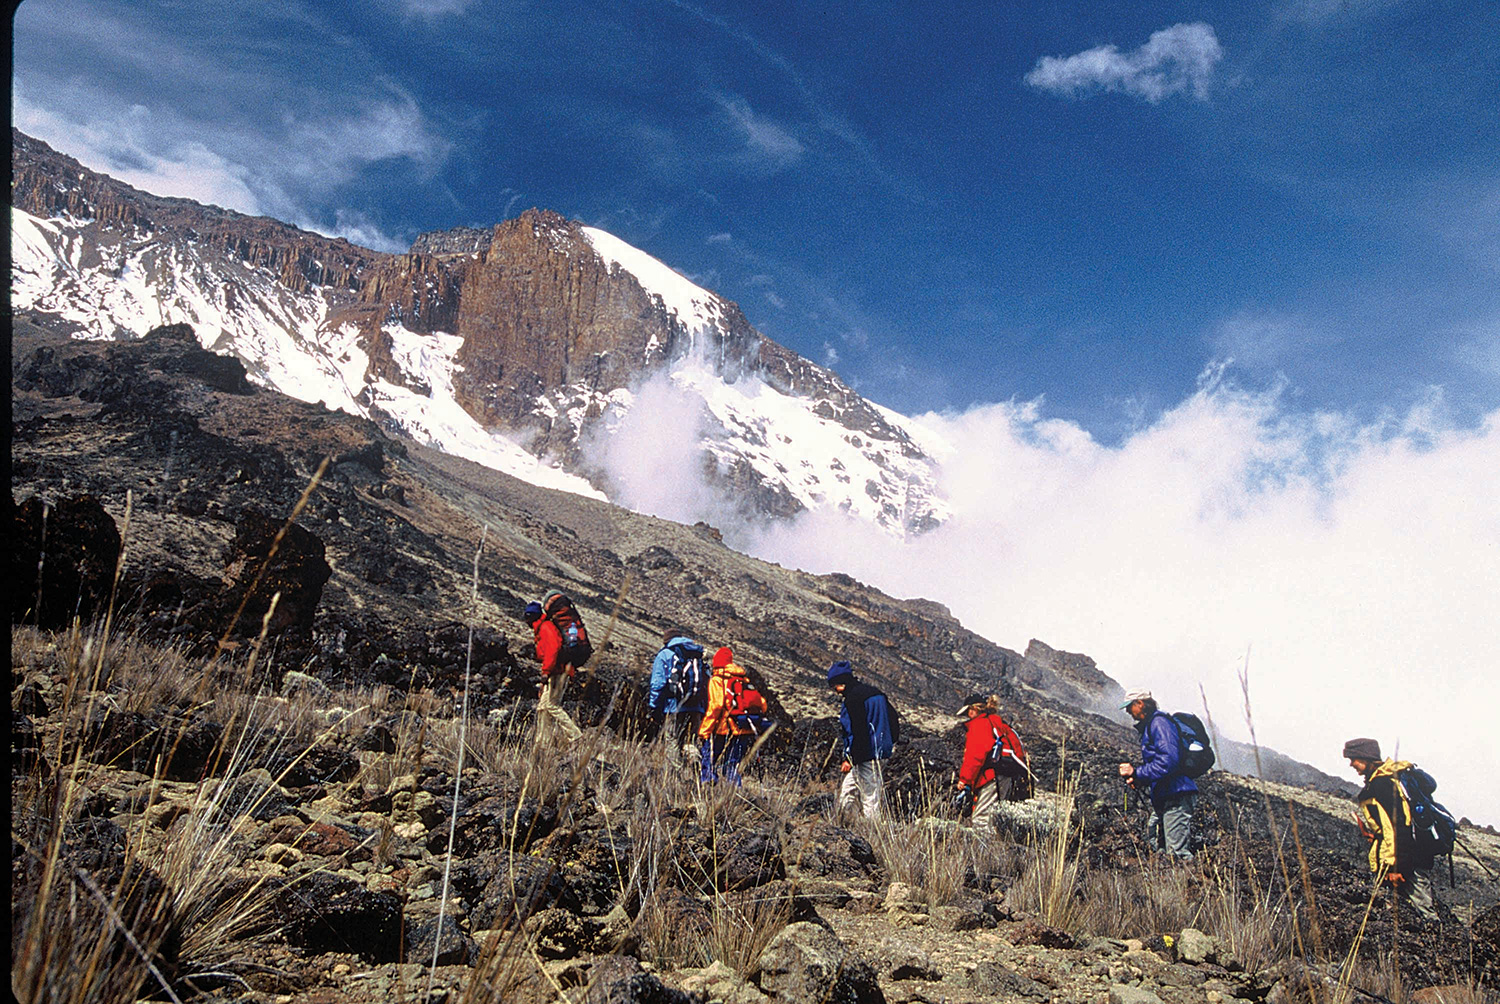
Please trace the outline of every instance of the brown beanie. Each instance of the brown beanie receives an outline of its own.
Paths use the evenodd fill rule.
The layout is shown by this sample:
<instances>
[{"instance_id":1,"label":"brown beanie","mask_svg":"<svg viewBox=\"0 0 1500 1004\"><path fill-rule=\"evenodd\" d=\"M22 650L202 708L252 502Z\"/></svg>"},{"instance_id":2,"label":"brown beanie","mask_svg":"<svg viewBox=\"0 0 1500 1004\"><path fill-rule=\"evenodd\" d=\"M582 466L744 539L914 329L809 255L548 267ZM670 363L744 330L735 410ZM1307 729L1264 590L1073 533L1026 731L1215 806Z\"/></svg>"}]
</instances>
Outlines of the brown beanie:
<instances>
[{"instance_id":1,"label":"brown beanie","mask_svg":"<svg viewBox=\"0 0 1500 1004\"><path fill-rule=\"evenodd\" d=\"M1370 762L1378 762L1382 760L1381 751L1378 741L1372 738L1357 738L1347 741L1344 745L1342 755L1347 759L1358 759Z\"/></svg>"}]
</instances>

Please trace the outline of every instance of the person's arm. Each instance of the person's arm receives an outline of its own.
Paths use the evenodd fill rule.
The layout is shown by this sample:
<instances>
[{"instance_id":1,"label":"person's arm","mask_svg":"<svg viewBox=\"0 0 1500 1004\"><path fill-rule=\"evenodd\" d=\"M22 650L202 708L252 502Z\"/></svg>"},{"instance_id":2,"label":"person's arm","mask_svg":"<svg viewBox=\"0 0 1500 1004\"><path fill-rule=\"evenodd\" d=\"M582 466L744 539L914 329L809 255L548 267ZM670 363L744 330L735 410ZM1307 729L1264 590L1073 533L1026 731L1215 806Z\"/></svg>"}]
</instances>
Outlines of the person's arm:
<instances>
[{"instance_id":1,"label":"person's arm","mask_svg":"<svg viewBox=\"0 0 1500 1004\"><path fill-rule=\"evenodd\" d=\"M1152 784L1172 771L1180 760L1180 750L1176 729L1163 713L1153 717L1147 728L1150 740L1149 748L1143 748L1144 763L1135 769L1134 775L1137 780L1146 784Z\"/></svg>"},{"instance_id":2,"label":"person's arm","mask_svg":"<svg viewBox=\"0 0 1500 1004\"><path fill-rule=\"evenodd\" d=\"M548 678L558 667L558 662L562 649L562 640L559 630L549 621L543 621L536 633L536 651L541 664L540 672L543 678Z\"/></svg>"},{"instance_id":3,"label":"person's arm","mask_svg":"<svg viewBox=\"0 0 1500 1004\"><path fill-rule=\"evenodd\" d=\"M669 649L663 648L656 656L653 661L650 679L648 699L648 709L654 712L661 710L662 702L662 692L667 680L667 673L671 662L672 654Z\"/></svg>"}]
</instances>

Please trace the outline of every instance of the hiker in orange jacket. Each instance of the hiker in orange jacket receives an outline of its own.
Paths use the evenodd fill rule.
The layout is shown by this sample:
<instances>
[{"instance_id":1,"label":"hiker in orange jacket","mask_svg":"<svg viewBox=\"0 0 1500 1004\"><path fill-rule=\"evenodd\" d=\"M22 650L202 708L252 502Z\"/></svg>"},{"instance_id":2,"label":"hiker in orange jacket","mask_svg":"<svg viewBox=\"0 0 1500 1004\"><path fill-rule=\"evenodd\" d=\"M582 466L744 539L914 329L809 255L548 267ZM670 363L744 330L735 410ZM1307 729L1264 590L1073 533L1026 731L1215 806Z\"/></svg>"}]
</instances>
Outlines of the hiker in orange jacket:
<instances>
[{"instance_id":1,"label":"hiker in orange jacket","mask_svg":"<svg viewBox=\"0 0 1500 1004\"><path fill-rule=\"evenodd\" d=\"M701 780L705 782L719 779L716 767L722 760L723 778L740 785L739 763L753 741L757 731L752 723L766 715L767 707L765 699L749 682L747 672L734 662L731 648L721 647L712 659L713 674L708 683L708 704L699 730L702 769Z\"/></svg>"},{"instance_id":2,"label":"hiker in orange jacket","mask_svg":"<svg viewBox=\"0 0 1500 1004\"><path fill-rule=\"evenodd\" d=\"M960 790L968 787L973 797L972 823L976 832L988 834L994 829L999 802L1008 798L1018 775L1024 776L1026 769L1026 754L1019 738L1011 727L998 715L998 697L975 694L967 698L957 714L966 721L965 748L957 783ZM1000 746L999 762L992 757L998 738Z\"/></svg>"}]
</instances>

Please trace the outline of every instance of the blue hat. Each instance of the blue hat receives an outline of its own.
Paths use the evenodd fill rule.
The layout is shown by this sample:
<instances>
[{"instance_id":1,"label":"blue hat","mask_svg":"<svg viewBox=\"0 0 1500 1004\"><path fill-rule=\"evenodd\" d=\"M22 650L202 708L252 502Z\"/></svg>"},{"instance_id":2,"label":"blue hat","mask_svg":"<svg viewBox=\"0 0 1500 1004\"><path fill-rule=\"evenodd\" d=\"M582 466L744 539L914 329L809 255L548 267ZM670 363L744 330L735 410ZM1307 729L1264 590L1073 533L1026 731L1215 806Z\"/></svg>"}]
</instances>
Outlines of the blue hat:
<instances>
[{"instance_id":1,"label":"blue hat","mask_svg":"<svg viewBox=\"0 0 1500 1004\"><path fill-rule=\"evenodd\" d=\"M528 624L533 624L543 616L543 609L540 603L534 602L529 602L524 609L523 618Z\"/></svg>"},{"instance_id":2,"label":"blue hat","mask_svg":"<svg viewBox=\"0 0 1500 1004\"><path fill-rule=\"evenodd\" d=\"M828 670L828 682L831 687L843 678L853 676L853 670L851 665L848 661L840 660L831 664Z\"/></svg>"}]
</instances>

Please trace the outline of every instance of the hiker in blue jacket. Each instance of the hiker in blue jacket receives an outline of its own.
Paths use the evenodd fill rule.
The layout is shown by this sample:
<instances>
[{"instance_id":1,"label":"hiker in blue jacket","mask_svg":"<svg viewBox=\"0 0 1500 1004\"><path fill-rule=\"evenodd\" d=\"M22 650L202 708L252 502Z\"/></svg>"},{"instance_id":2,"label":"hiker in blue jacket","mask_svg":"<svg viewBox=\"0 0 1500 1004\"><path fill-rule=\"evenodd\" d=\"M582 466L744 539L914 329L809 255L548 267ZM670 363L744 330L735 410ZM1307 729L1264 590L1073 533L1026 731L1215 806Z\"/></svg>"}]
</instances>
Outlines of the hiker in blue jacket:
<instances>
[{"instance_id":1,"label":"hiker in blue jacket","mask_svg":"<svg viewBox=\"0 0 1500 1004\"><path fill-rule=\"evenodd\" d=\"M660 734L669 754L693 766L699 761L698 732L706 708L708 671L704 668L700 684L696 690L685 695L679 692L683 682L679 679L674 680L674 667L690 656L702 659L704 648L692 639L669 629L663 635L663 646L653 661L648 698L648 708L661 724Z\"/></svg>"},{"instance_id":2,"label":"hiker in blue jacket","mask_svg":"<svg viewBox=\"0 0 1500 1004\"><path fill-rule=\"evenodd\" d=\"M1182 750L1178 730L1170 716L1160 711L1150 691L1134 691L1127 694L1123 708L1136 720L1135 728L1140 733L1143 762L1138 768L1127 762L1119 763L1119 775L1136 790L1149 792L1151 808L1146 831L1147 842L1153 851L1164 852L1180 860L1192 859L1189 837L1198 788L1192 779L1181 773Z\"/></svg>"},{"instance_id":3,"label":"hiker in blue jacket","mask_svg":"<svg viewBox=\"0 0 1500 1004\"><path fill-rule=\"evenodd\" d=\"M866 819L878 817L883 794L883 761L889 758L899 737L899 724L896 714L882 691L855 679L851 664L846 661L833 662L828 671L828 685L843 698L840 714L845 756L843 768L844 776L839 789L838 806L841 813L858 803Z\"/></svg>"}]
</instances>

